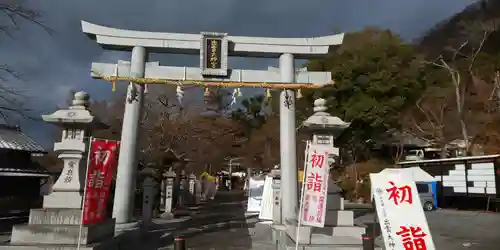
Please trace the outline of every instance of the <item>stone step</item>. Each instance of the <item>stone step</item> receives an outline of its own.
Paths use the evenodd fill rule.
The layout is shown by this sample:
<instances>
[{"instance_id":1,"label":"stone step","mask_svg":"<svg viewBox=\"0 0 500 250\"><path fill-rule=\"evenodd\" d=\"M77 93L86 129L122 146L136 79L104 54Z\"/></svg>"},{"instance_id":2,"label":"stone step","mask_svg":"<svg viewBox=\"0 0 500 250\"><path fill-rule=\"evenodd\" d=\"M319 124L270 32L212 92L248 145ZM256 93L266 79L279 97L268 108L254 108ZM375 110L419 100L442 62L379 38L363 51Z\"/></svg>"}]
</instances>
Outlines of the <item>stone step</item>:
<instances>
[{"instance_id":1,"label":"stone step","mask_svg":"<svg viewBox=\"0 0 500 250\"><path fill-rule=\"evenodd\" d=\"M357 238L344 236L338 236L316 235L312 234L311 243L305 245L299 244L298 249L303 250L363 250L361 238ZM295 250L296 248L295 241L289 237L285 236L284 242L282 238L279 243L278 249L289 250ZM376 245L375 250L381 250L383 249L377 246Z\"/></svg>"},{"instance_id":2,"label":"stone step","mask_svg":"<svg viewBox=\"0 0 500 250\"><path fill-rule=\"evenodd\" d=\"M332 236L346 236L350 237L361 238L361 235L365 233L365 228L363 227L351 226L339 226L335 227L314 228L312 233L319 234L320 234Z\"/></svg>"},{"instance_id":3,"label":"stone step","mask_svg":"<svg viewBox=\"0 0 500 250\"><path fill-rule=\"evenodd\" d=\"M354 224L354 215L353 211L339 210L335 211L328 211L327 215L325 219L325 226L353 226Z\"/></svg>"},{"instance_id":4,"label":"stone step","mask_svg":"<svg viewBox=\"0 0 500 250\"><path fill-rule=\"evenodd\" d=\"M332 230L332 236L344 236L361 237L365 232L367 230L363 227L358 227L352 226L354 227L333 227Z\"/></svg>"},{"instance_id":5,"label":"stone step","mask_svg":"<svg viewBox=\"0 0 500 250\"><path fill-rule=\"evenodd\" d=\"M40 225L38 224L51 225L78 225L81 223L82 209L55 208L43 208L39 209L31 209L29 217L29 224L33 224Z\"/></svg>"},{"instance_id":6,"label":"stone step","mask_svg":"<svg viewBox=\"0 0 500 250\"><path fill-rule=\"evenodd\" d=\"M24 225L16 225L13 227L11 239L11 244L21 245L40 244L78 244L78 240L80 227L79 225L52 225L30 224L26 224ZM103 239L112 238L114 235L114 230L115 224L113 218L101 223L95 223L87 225L83 225L81 231L80 244L90 244Z\"/></svg>"},{"instance_id":7,"label":"stone step","mask_svg":"<svg viewBox=\"0 0 500 250\"><path fill-rule=\"evenodd\" d=\"M338 236L322 235L312 234L311 237L311 244L318 245L332 245L332 244L349 246L354 245L362 245L362 241L361 237L342 236Z\"/></svg>"}]
</instances>

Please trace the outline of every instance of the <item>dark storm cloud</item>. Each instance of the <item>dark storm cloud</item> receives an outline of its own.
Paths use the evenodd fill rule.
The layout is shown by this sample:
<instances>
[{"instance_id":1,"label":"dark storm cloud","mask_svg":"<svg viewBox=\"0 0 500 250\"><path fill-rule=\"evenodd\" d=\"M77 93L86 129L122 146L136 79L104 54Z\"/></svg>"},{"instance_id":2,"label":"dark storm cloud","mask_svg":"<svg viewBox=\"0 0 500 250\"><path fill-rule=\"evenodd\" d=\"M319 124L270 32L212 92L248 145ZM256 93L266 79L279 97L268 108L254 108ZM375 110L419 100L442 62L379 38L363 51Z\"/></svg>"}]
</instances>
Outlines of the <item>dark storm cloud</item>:
<instances>
[{"instance_id":1,"label":"dark storm cloud","mask_svg":"<svg viewBox=\"0 0 500 250\"><path fill-rule=\"evenodd\" d=\"M461 10L473 1L469 0L342 0L178 0L65 0L61 1L47 0L28 0L25 4L40 11L44 16L44 22L56 32L51 36L36 26L24 24L21 30L15 34L15 40L4 39L0 41L0 63L8 63L24 74L23 82L11 82L27 90L28 94L33 97L33 105L38 113L52 112L56 106L65 102L69 89L85 90L95 98L108 98L112 95L108 84L89 78L89 69L91 61L114 62L119 59L128 60L128 54L119 52L104 52L81 32L80 19L98 24L117 28L153 31L183 32L196 33L203 31L216 31L227 32L233 35L296 37L326 35L341 31L353 31L368 26L376 26L390 29L409 39L417 37L437 22ZM168 55L155 55L150 59L158 60L164 65L186 65L195 66L198 61L195 57ZM235 59L230 62L233 67L257 68L263 69L277 64L274 60L254 59L247 60ZM43 132L35 133L42 124L30 124L23 125L28 133L39 139L47 139Z\"/></svg>"}]
</instances>

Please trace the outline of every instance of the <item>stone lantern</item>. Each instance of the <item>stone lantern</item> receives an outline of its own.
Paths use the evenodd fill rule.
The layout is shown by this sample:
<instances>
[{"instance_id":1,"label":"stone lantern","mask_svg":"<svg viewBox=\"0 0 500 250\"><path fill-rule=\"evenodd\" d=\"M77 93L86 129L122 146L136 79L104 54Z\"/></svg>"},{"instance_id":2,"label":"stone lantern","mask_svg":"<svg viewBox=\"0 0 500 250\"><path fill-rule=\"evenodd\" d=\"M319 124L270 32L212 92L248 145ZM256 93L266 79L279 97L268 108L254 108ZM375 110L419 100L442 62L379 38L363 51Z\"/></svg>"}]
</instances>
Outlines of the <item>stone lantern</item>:
<instances>
[{"instance_id":1,"label":"stone lantern","mask_svg":"<svg viewBox=\"0 0 500 250\"><path fill-rule=\"evenodd\" d=\"M143 224L147 226L150 225L151 221L153 217L153 212L155 203L155 199L157 190L157 184L158 184L156 180L159 176L157 170L151 167L147 167L142 169L139 173L143 180L142 184L143 186L142 209L142 220Z\"/></svg>"},{"instance_id":2,"label":"stone lantern","mask_svg":"<svg viewBox=\"0 0 500 250\"><path fill-rule=\"evenodd\" d=\"M91 129L107 127L92 116L87 108L89 97L85 92L77 92L71 106L67 109L61 109L50 115L42 115L44 121L55 124L63 129L61 141L54 144L54 151L58 152L58 156L64 163L64 167L60 176L53 186L53 192L44 197L43 208L31 209L28 224L13 225L10 245L0 246L0 249L81 249L108 249L117 249L117 241L113 239L115 226L115 220L111 219L101 222L82 225L82 206L84 186L86 177L86 162L83 158L87 155L88 145L88 139Z\"/></svg>"},{"instance_id":3,"label":"stone lantern","mask_svg":"<svg viewBox=\"0 0 500 250\"><path fill-rule=\"evenodd\" d=\"M314 102L314 109L313 109L315 113L303 122L303 132L312 134L312 144L328 145L332 147L331 148L329 157L330 163L334 162L335 158L339 156L339 149L334 146L334 141L344 130L350 126L350 123L342 121L339 117L333 116L326 112L327 108L325 99L316 99Z\"/></svg>"},{"instance_id":4,"label":"stone lantern","mask_svg":"<svg viewBox=\"0 0 500 250\"><path fill-rule=\"evenodd\" d=\"M327 196L327 200L325 216L325 224L324 228L301 227L298 239L300 244L304 244L316 246L321 245L322 247L349 246L349 249L362 249L361 235L365 232L364 227L358 227L354 226L354 215L352 211L344 211L343 199L340 193L341 190L334 182L331 178L328 183ZM339 150L334 144L334 140L346 129L350 126L350 123L342 121L339 117L332 116L326 112L327 108L325 99L318 99L314 101L314 114L304 121L302 131L311 135L311 144L331 146L329 157L329 164L333 163L339 155ZM292 230L288 230L289 237L294 240L296 239L296 233Z\"/></svg>"},{"instance_id":5,"label":"stone lantern","mask_svg":"<svg viewBox=\"0 0 500 250\"><path fill-rule=\"evenodd\" d=\"M43 208L82 208L82 203L86 169L86 160L84 157L88 149L88 141L91 129L106 128L106 125L98 121L88 110L89 95L84 92L78 92L74 94L74 99L71 106L67 109L61 109L49 115L42 115L42 119L47 122L63 128L61 141L54 144L54 151L58 153L58 157L63 161L64 166L60 176L53 186L53 192L44 197Z\"/></svg>"}]
</instances>

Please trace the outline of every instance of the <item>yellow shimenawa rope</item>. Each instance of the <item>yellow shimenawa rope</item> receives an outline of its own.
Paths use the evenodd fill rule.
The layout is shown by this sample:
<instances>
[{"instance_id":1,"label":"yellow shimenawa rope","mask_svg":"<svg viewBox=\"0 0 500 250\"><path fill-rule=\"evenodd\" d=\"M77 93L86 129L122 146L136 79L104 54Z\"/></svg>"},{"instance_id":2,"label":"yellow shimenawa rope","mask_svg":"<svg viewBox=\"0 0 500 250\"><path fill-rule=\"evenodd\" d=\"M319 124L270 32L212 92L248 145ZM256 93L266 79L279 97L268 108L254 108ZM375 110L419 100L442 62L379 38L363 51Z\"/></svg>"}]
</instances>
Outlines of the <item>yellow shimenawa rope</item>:
<instances>
[{"instance_id":1,"label":"yellow shimenawa rope","mask_svg":"<svg viewBox=\"0 0 500 250\"><path fill-rule=\"evenodd\" d=\"M215 82L205 81L183 80L183 85L196 85L202 87L229 87L233 88L246 87L260 88L275 89L318 89L332 84L309 84L287 83L276 83L254 82ZM147 78L124 77L108 76L97 76L105 81L112 82L121 81L134 82L140 84L167 84L178 85L178 80L159 79Z\"/></svg>"}]
</instances>

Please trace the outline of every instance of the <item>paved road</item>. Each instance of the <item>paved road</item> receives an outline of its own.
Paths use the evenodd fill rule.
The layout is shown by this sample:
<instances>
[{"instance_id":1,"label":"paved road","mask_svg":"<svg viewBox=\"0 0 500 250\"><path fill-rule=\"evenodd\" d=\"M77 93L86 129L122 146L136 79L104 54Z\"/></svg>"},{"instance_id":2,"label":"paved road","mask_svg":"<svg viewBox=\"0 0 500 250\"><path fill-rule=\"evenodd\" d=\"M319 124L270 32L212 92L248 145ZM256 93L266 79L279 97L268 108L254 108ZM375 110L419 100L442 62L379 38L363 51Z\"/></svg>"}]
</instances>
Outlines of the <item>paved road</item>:
<instances>
[{"instance_id":1,"label":"paved road","mask_svg":"<svg viewBox=\"0 0 500 250\"><path fill-rule=\"evenodd\" d=\"M177 230L172 233L174 237L181 237L185 238L188 249L197 250L208 250L212 249L221 250L246 250L250 249L261 250L276 250L275 246L270 241L270 234L264 230L256 228L257 216L249 216L246 212L246 198L243 192L234 191L228 192L218 192L216 200L206 204L201 207L196 215L192 216L191 221L205 221L202 225L194 225L182 230ZM211 222L206 224L206 217L210 218ZM172 245L161 249L173 249Z\"/></svg>"},{"instance_id":2,"label":"paved road","mask_svg":"<svg viewBox=\"0 0 500 250\"><path fill-rule=\"evenodd\" d=\"M276 248L270 241L265 238L268 238L264 236L259 240L255 235L255 233L246 228L235 228L231 229L224 229L214 232L200 234L191 236L186 238L187 248L193 250L208 250L212 249L219 250L247 250L251 249L256 250L275 250ZM173 249L172 247L164 248L165 249Z\"/></svg>"},{"instance_id":3,"label":"paved road","mask_svg":"<svg viewBox=\"0 0 500 250\"><path fill-rule=\"evenodd\" d=\"M496 250L500 249L500 239L499 235L500 229L500 214L496 213L463 212L442 210L428 213L427 217L434 236L436 246L438 249L457 250L461 249L478 250Z\"/></svg>"},{"instance_id":4,"label":"paved road","mask_svg":"<svg viewBox=\"0 0 500 250\"><path fill-rule=\"evenodd\" d=\"M439 210L426 213L427 218L436 246L437 250L500 250L500 213L488 213L464 211L446 210ZM264 230L255 229L253 224L247 220L245 224L240 220L235 219L230 229L226 224L211 230L198 233L184 234L188 248L195 250L207 249L227 250L232 249L237 250L252 249L271 250L276 248L270 243L269 235L262 235L262 233L267 234ZM224 206L224 202L217 204L220 200L214 203L211 208L207 208L203 213L212 213L216 211L223 213L236 215L244 213L245 207L242 197L236 198L235 194L222 194L222 200L227 199ZM356 215L356 222L361 224L373 222L374 215L369 208L362 206L346 206L354 210ZM233 204L228 206L228 200L232 200ZM379 243L383 245L379 236ZM183 236L182 232L176 235ZM239 203L234 201L239 199Z\"/></svg>"},{"instance_id":5,"label":"paved road","mask_svg":"<svg viewBox=\"0 0 500 250\"><path fill-rule=\"evenodd\" d=\"M437 250L496 250L500 249L500 214L496 213L488 213L464 211L446 210L439 210L437 211L427 212L426 215ZM369 213L355 219L358 223L369 222L373 221L373 214Z\"/></svg>"}]
</instances>

